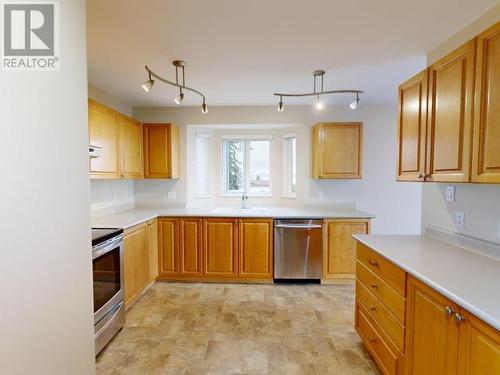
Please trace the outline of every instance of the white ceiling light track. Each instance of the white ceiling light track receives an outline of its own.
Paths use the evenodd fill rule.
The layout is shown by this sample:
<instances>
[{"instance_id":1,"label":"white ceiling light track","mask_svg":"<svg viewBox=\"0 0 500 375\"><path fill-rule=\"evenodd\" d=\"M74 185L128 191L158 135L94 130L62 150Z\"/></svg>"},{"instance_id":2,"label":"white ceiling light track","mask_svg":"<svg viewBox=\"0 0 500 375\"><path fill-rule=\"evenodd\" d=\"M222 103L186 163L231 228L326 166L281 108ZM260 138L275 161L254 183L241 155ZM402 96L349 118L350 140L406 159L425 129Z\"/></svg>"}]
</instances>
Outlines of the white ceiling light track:
<instances>
[{"instance_id":1,"label":"white ceiling light track","mask_svg":"<svg viewBox=\"0 0 500 375\"><path fill-rule=\"evenodd\" d=\"M280 99L277 109L279 113L284 111L283 97L296 97L317 96L317 101L315 104L316 109L320 110L323 109L324 105L320 100L320 96L332 94L343 94L348 93L355 94L355 99L349 105L350 108L354 110L356 109L358 105L360 100L359 95L364 92L360 90L351 89L341 90L334 90L324 91L324 80L325 70L317 70L312 73L314 78L314 85L313 92L308 93L294 94L278 93L274 93L274 96L278 96ZM317 81L319 77L320 83L320 90L317 90Z\"/></svg>"},{"instance_id":2,"label":"white ceiling light track","mask_svg":"<svg viewBox=\"0 0 500 375\"><path fill-rule=\"evenodd\" d=\"M204 114L208 113L208 107L206 103L206 99L204 95L199 91L185 85L185 69L187 62L180 60L175 60L171 62L175 67L176 77L175 82L166 79L154 73L146 64L145 68L148 74L148 80L142 84L142 88L147 92L151 90L155 82L154 78L160 81L165 83L179 88L179 95L173 100L177 104L181 104L184 98L184 91L189 91L198 94L202 99L202 113ZM181 71L181 84L179 81L179 68Z\"/></svg>"}]
</instances>

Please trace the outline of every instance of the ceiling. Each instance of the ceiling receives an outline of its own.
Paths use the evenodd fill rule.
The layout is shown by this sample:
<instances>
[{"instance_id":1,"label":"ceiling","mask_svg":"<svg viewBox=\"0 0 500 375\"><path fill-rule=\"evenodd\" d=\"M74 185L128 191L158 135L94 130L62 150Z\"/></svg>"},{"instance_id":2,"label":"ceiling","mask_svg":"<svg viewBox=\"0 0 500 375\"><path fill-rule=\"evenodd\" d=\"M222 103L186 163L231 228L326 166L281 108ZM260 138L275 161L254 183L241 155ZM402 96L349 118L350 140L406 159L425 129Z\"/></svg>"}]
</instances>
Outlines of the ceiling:
<instances>
[{"instance_id":1,"label":"ceiling","mask_svg":"<svg viewBox=\"0 0 500 375\"><path fill-rule=\"evenodd\" d=\"M361 98L364 103L393 103L396 99L396 86L424 66L426 53L494 5L498 0L306 0L140 0L87 0L88 70L91 84L132 106L172 106L177 89L158 82L150 93L145 93L139 85L147 78L144 65L168 79L174 79L174 68L170 61L179 58L188 61L186 84L204 92L209 105L254 105L277 104L274 92L306 92L312 90L312 70L326 69L325 89L360 89L366 92ZM182 105L200 105L200 98L188 92ZM326 97L328 103L350 103L352 96ZM286 99L284 104L308 104L313 98Z\"/></svg>"}]
</instances>

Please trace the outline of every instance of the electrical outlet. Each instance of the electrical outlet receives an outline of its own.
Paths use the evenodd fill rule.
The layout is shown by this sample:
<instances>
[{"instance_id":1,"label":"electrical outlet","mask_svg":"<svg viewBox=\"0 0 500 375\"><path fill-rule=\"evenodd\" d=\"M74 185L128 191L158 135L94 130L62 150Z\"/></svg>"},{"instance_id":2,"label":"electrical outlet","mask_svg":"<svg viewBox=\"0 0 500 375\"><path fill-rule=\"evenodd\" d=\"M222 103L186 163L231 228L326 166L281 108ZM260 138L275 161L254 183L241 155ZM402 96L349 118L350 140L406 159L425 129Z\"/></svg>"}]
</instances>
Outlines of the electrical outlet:
<instances>
[{"instance_id":1,"label":"electrical outlet","mask_svg":"<svg viewBox=\"0 0 500 375\"><path fill-rule=\"evenodd\" d=\"M168 200L175 200L176 198L176 192L174 191L169 191L167 197Z\"/></svg>"},{"instance_id":2,"label":"electrical outlet","mask_svg":"<svg viewBox=\"0 0 500 375\"><path fill-rule=\"evenodd\" d=\"M455 200L455 186L448 186L446 189L446 200L449 202L454 202Z\"/></svg>"},{"instance_id":3,"label":"electrical outlet","mask_svg":"<svg viewBox=\"0 0 500 375\"><path fill-rule=\"evenodd\" d=\"M458 230L464 230L465 224L465 213L463 212L458 211L456 212L455 213L455 225Z\"/></svg>"}]
</instances>

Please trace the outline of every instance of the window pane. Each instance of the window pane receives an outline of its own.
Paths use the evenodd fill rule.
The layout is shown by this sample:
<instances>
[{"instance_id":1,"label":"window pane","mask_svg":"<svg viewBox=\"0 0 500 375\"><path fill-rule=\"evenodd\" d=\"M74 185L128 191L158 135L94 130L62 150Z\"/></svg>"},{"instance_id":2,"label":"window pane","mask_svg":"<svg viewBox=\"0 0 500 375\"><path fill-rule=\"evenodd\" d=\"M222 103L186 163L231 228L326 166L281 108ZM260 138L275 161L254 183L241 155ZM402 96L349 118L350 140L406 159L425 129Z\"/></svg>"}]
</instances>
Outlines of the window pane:
<instances>
[{"instance_id":1,"label":"window pane","mask_svg":"<svg viewBox=\"0 0 500 375\"><path fill-rule=\"evenodd\" d=\"M270 189L270 140L253 140L249 142L249 169L248 173L249 183L249 192L256 193L269 193Z\"/></svg>"},{"instance_id":2,"label":"window pane","mask_svg":"<svg viewBox=\"0 0 500 375\"><path fill-rule=\"evenodd\" d=\"M244 192L244 160L245 142L241 140L225 140L223 143L224 171L224 184L225 192Z\"/></svg>"}]
</instances>

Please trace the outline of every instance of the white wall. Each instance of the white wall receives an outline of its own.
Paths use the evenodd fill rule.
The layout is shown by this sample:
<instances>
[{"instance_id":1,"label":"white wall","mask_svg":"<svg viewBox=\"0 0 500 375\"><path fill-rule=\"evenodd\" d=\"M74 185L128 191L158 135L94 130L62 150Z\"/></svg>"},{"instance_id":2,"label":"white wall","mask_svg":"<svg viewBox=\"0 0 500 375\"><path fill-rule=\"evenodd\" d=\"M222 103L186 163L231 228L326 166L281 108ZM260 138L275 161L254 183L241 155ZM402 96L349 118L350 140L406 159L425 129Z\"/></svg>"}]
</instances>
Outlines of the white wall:
<instances>
[{"instance_id":1,"label":"white wall","mask_svg":"<svg viewBox=\"0 0 500 375\"><path fill-rule=\"evenodd\" d=\"M456 211L463 211L465 215L465 227L462 233L475 237L500 244L500 185L456 184L456 201L452 203L446 202L445 193L447 184L427 183L423 186L422 229L423 231L428 225L458 233L454 223L454 216ZM500 21L500 2L489 11L475 21L465 27L428 53L427 60L429 64L443 56L495 23Z\"/></svg>"},{"instance_id":2,"label":"white wall","mask_svg":"<svg viewBox=\"0 0 500 375\"><path fill-rule=\"evenodd\" d=\"M132 180L91 180L91 208L93 212L133 203L134 201L134 184ZM113 97L114 96L103 91L92 84L88 84L88 97L91 98L128 116L132 116L132 108L126 103Z\"/></svg>"},{"instance_id":3,"label":"white wall","mask_svg":"<svg viewBox=\"0 0 500 375\"><path fill-rule=\"evenodd\" d=\"M223 125L246 124L285 124L299 127L297 142L298 163L297 167L298 181L303 181L302 187L298 189L297 203L302 204L338 202L357 204L358 208L372 213L377 216L373 226L373 233L419 233L421 213L421 185L417 183L395 183L396 169L396 106L360 106L358 111L353 112L343 106L329 107L318 113L310 106L287 106L284 113L277 113L275 106L262 106L212 107L207 115L202 115L198 107L133 108L133 116L143 122L172 122L180 126L181 150L180 167L181 179L174 181L135 181L136 202L157 200L185 205L188 199L187 173L186 136L186 126L214 124ZM363 180L339 181L310 181L310 126L319 121L362 121L365 125L363 168ZM167 201L168 190L176 192L176 201ZM257 205L251 199L248 205ZM318 191L322 193L318 199Z\"/></svg>"},{"instance_id":4,"label":"white wall","mask_svg":"<svg viewBox=\"0 0 500 375\"><path fill-rule=\"evenodd\" d=\"M86 40L85 0L66 0L61 3L60 70L56 72L0 72L0 131L2 144L0 148L1 172L0 194L1 200L0 217L1 245L0 278L2 306L0 316L0 374L37 375L65 374L88 375L94 373L94 338L92 293L88 164Z\"/></svg>"}]
</instances>

